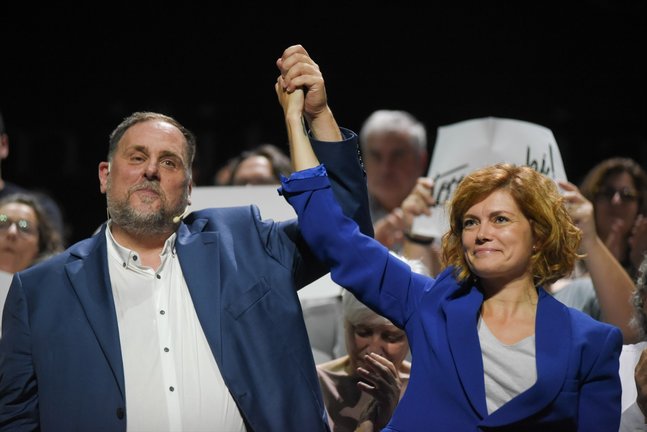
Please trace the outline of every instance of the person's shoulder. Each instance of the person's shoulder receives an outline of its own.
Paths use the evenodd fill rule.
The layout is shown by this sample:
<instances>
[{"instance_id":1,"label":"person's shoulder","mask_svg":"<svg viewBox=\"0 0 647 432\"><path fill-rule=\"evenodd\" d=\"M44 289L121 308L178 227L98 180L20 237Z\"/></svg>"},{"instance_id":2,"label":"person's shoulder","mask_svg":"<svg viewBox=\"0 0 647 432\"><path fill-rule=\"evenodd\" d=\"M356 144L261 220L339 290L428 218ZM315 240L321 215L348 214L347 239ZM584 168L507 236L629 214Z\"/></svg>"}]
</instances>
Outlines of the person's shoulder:
<instances>
[{"instance_id":1,"label":"person's shoulder","mask_svg":"<svg viewBox=\"0 0 647 432\"><path fill-rule=\"evenodd\" d=\"M101 240L104 236L97 233L91 237L78 241L64 250L49 257L31 266L22 272L23 273L37 271L49 268L62 266L66 263L77 258L84 258L88 255L99 245Z\"/></svg>"},{"instance_id":2,"label":"person's shoulder","mask_svg":"<svg viewBox=\"0 0 647 432\"><path fill-rule=\"evenodd\" d=\"M647 341L643 341L632 344L624 344L622 349L623 353L641 353L646 347L647 349Z\"/></svg>"},{"instance_id":3,"label":"person's shoulder","mask_svg":"<svg viewBox=\"0 0 647 432\"><path fill-rule=\"evenodd\" d=\"M580 338L584 340L596 340L600 341L610 336L616 338L621 345L622 341L622 334L619 328L611 324L597 320L586 313L577 309L564 305L570 317L574 338Z\"/></svg>"},{"instance_id":4,"label":"person's shoulder","mask_svg":"<svg viewBox=\"0 0 647 432\"><path fill-rule=\"evenodd\" d=\"M595 297L596 295L592 280L589 276L584 276L578 277L565 282L562 288L557 291L554 295L556 298L581 297Z\"/></svg>"},{"instance_id":5,"label":"person's shoulder","mask_svg":"<svg viewBox=\"0 0 647 432\"><path fill-rule=\"evenodd\" d=\"M346 371L350 361L348 354L344 356L327 361L316 365L316 367L318 374L335 375L347 375Z\"/></svg>"},{"instance_id":6,"label":"person's shoulder","mask_svg":"<svg viewBox=\"0 0 647 432\"><path fill-rule=\"evenodd\" d=\"M89 247L91 242L96 242L96 239L90 238L76 243L65 250L50 256L42 260L19 272L20 277L24 285L36 286L53 284L61 280L60 277L66 274L66 268L69 263L75 261L81 261L94 247Z\"/></svg>"},{"instance_id":7,"label":"person's shoulder","mask_svg":"<svg viewBox=\"0 0 647 432\"><path fill-rule=\"evenodd\" d=\"M554 296L542 289L540 293L540 301L552 303L552 307L553 313L560 309L567 314L573 328L575 332L587 332L591 331L606 334L611 331L621 332L616 326L600 321L592 317L588 314L574 307L565 304Z\"/></svg>"},{"instance_id":8,"label":"person's shoulder","mask_svg":"<svg viewBox=\"0 0 647 432\"><path fill-rule=\"evenodd\" d=\"M274 220L266 218L262 215L260 208L255 204L227 207L214 207L197 210L192 212L185 218L184 222L188 227L190 232L196 232L218 230L228 228L233 229L242 226L250 228L250 223L261 224L264 222L274 222ZM280 222L295 222L296 218L285 219Z\"/></svg>"},{"instance_id":9,"label":"person's shoulder","mask_svg":"<svg viewBox=\"0 0 647 432\"><path fill-rule=\"evenodd\" d=\"M456 269L452 266L447 266L436 278L429 277L430 281L426 287L426 291L430 291L436 294L443 292L448 296L452 297L461 295L461 293L465 294L470 291L472 285L467 282L461 283L456 278Z\"/></svg>"},{"instance_id":10,"label":"person's shoulder","mask_svg":"<svg viewBox=\"0 0 647 432\"><path fill-rule=\"evenodd\" d=\"M235 218L249 216L259 212L258 207L254 204L247 205L226 207L210 207L197 210L190 213L185 220L185 223L190 224L200 219L215 220L222 220L222 218Z\"/></svg>"}]
</instances>

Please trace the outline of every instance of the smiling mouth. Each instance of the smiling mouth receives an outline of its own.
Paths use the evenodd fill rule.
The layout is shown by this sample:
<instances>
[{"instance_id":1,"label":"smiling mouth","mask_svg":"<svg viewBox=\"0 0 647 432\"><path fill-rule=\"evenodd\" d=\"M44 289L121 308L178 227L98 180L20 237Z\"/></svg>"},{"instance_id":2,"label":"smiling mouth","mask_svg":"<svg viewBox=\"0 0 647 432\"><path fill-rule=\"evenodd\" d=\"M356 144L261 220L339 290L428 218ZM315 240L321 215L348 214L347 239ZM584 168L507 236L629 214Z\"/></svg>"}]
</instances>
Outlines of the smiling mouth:
<instances>
[{"instance_id":1,"label":"smiling mouth","mask_svg":"<svg viewBox=\"0 0 647 432\"><path fill-rule=\"evenodd\" d=\"M473 251L473 254L474 256L488 254L498 251L494 249L478 249Z\"/></svg>"}]
</instances>

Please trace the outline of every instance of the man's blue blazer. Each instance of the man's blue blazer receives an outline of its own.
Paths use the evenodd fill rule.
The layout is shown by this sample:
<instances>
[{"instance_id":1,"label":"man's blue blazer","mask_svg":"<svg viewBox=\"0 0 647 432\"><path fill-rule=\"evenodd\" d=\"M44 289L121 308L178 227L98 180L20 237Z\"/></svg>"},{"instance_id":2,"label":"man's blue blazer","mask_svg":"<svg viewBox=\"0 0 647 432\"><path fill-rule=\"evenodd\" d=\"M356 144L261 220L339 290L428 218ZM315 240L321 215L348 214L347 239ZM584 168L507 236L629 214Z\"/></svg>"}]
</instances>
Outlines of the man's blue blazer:
<instances>
[{"instance_id":1,"label":"man's blue blazer","mask_svg":"<svg viewBox=\"0 0 647 432\"><path fill-rule=\"evenodd\" d=\"M177 230L176 251L200 322L225 382L238 405L249 430L258 431L325 431L329 429L296 289L328 272L306 247L295 220L277 222L261 219L258 208L252 206L200 210L189 215ZM71 246L66 252L14 276L5 306L0 344L0 430L82 431L125 431L127 423L124 376L117 322L109 275L104 225L97 235ZM313 143L319 157L334 173L335 191L347 212L372 236L372 228L368 211L365 177L358 154L355 134L345 131L345 141L337 143Z\"/></svg>"}]
</instances>

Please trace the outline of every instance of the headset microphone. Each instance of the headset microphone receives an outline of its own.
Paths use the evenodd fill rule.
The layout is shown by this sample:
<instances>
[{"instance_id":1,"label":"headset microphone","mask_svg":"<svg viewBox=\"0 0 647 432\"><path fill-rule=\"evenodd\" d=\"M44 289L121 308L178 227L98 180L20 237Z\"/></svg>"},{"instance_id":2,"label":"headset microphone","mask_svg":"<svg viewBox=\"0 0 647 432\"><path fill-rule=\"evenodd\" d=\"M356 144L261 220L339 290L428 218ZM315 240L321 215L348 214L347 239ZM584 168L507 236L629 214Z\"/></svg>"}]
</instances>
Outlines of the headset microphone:
<instances>
[{"instance_id":1,"label":"headset microphone","mask_svg":"<svg viewBox=\"0 0 647 432\"><path fill-rule=\"evenodd\" d=\"M179 223L189 212L189 206L187 205L183 213L177 216L173 217L173 223Z\"/></svg>"}]
</instances>

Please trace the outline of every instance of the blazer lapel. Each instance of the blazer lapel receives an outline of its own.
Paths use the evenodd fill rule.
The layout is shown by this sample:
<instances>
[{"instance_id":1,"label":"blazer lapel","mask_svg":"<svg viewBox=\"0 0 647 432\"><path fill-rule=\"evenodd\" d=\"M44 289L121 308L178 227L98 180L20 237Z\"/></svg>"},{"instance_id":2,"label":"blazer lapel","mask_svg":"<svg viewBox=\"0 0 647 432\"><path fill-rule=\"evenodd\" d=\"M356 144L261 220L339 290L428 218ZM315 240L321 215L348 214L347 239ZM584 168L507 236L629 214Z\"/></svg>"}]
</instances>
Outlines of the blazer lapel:
<instances>
[{"instance_id":1,"label":"blazer lapel","mask_svg":"<svg viewBox=\"0 0 647 432\"><path fill-rule=\"evenodd\" d=\"M494 427L518 422L538 412L551 403L557 396L563 386L567 373L567 368L572 342L572 334L569 313L565 306L541 288L539 288L539 299L537 313L535 335L537 378L537 382L530 388L511 400L495 412L482 423L482 425Z\"/></svg>"},{"instance_id":2,"label":"blazer lapel","mask_svg":"<svg viewBox=\"0 0 647 432\"><path fill-rule=\"evenodd\" d=\"M88 321L111 368L122 395L125 399L124 376L117 319L109 276L107 260L107 246L105 236L105 223L99 233L94 236L92 240L71 251L72 256L79 258L69 262L64 266L72 286L86 315Z\"/></svg>"},{"instance_id":3,"label":"blazer lapel","mask_svg":"<svg viewBox=\"0 0 647 432\"><path fill-rule=\"evenodd\" d=\"M221 299L219 245L218 241L219 237L218 232L204 232L190 233L186 225L182 224L179 231L176 247L177 254L179 258L183 274L195 307L196 313L216 361L221 369L222 349L221 324L220 319ZM192 231L200 231L207 221L206 219L198 219L192 223Z\"/></svg>"},{"instance_id":4,"label":"blazer lapel","mask_svg":"<svg viewBox=\"0 0 647 432\"><path fill-rule=\"evenodd\" d=\"M481 418L488 416L485 395L483 366L480 345L477 330L477 319L483 300L482 292L472 287L467 294L448 301L443 308L447 318L447 333L451 354L465 394L473 408Z\"/></svg>"}]
</instances>

